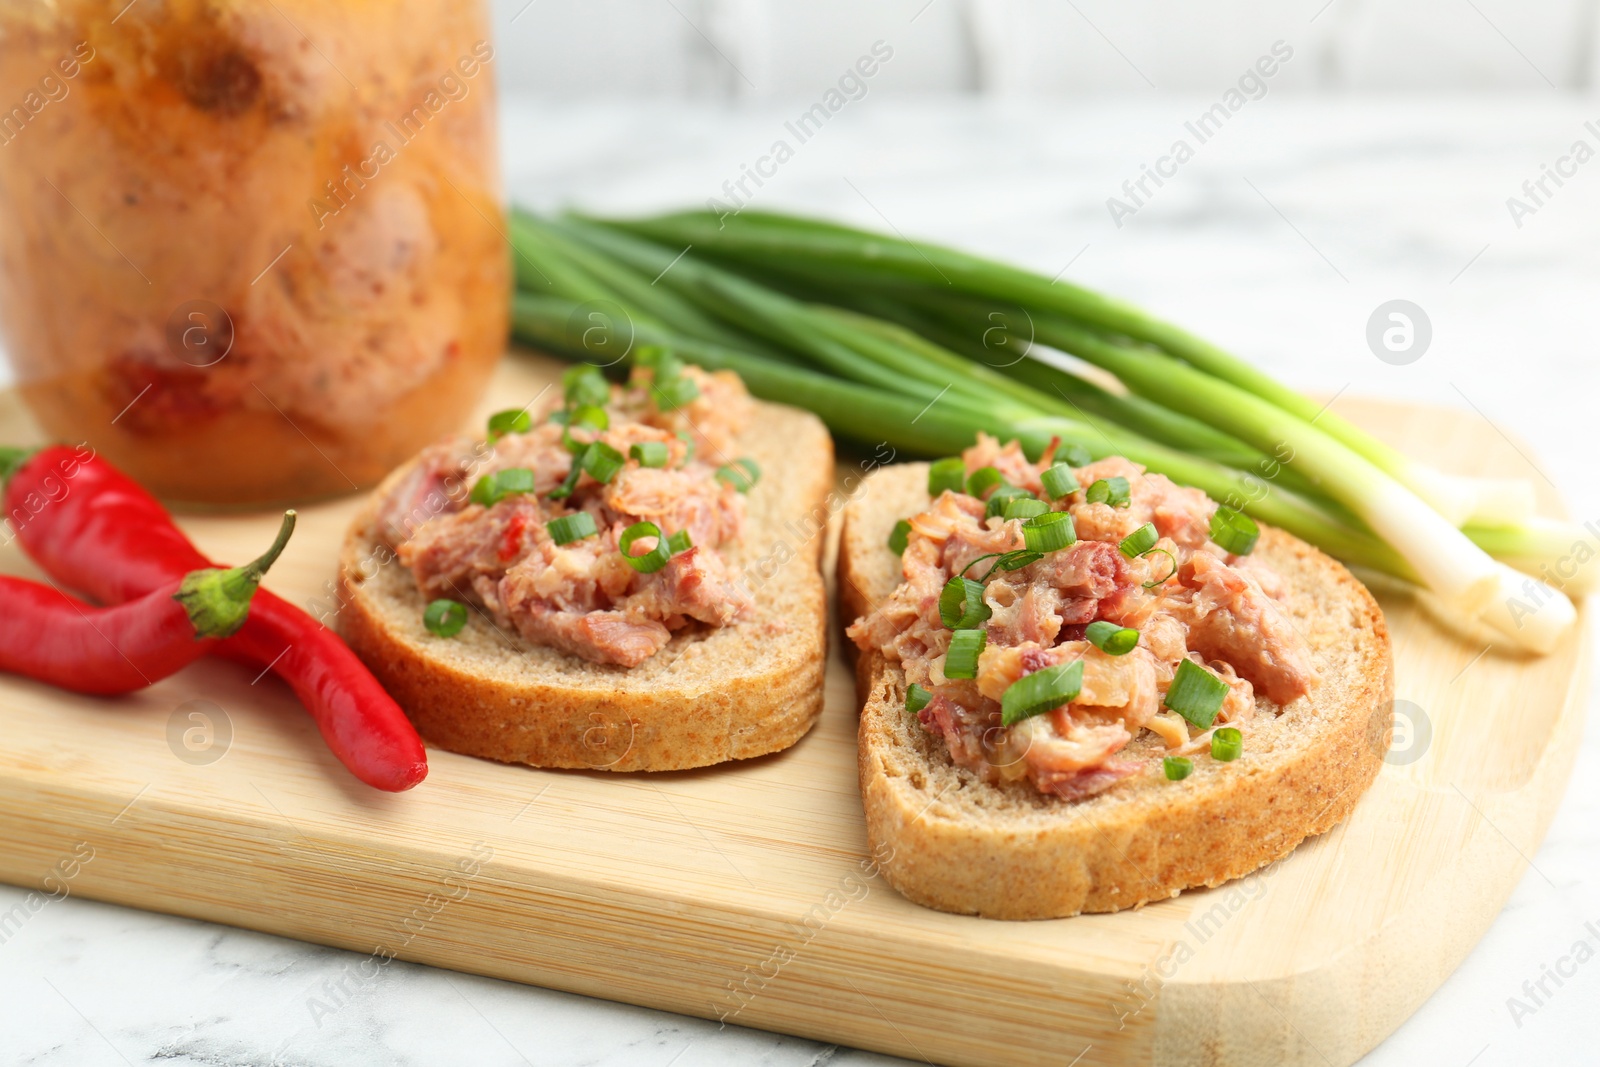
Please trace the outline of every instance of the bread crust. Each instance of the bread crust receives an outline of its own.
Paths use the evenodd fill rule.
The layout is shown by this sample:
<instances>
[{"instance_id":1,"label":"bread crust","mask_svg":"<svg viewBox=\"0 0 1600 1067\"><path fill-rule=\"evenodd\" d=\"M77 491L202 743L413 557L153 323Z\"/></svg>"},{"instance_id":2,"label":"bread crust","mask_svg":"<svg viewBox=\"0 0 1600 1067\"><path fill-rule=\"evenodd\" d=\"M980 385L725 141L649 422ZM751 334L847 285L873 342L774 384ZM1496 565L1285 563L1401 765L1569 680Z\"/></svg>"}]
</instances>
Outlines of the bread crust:
<instances>
[{"instance_id":1,"label":"bread crust","mask_svg":"<svg viewBox=\"0 0 1600 1067\"><path fill-rule=\"evenodd\" d=\"M341 551L339 630L432 745L460 753L533 766L621 771L679 770L763 755L794 745L821 715L826 648L826 595L820 565L833 483L833 447L825 427L810 413L757 401L751 429L741 437L739 455L755 458L764 476L747 498L746 537L721 551L748 576L756 606L755 618L730 627L677 632L662 651L635 669L600 665L505 634L481 611L473 612L465 629L453 639L436 638L422 626L424 600L408 572L378 540L373 525L382 496L409 471L410 463L389 476L354 520Z\"/></svg>"},{"instance_id":2,"label":"bread crust","mask_svg":"<svg viewBox=\"0 0 1600 1067\"><path fill-rule=\"evenodd\" d=\"M1246 734L1246 753L1232 764L1196 757L1194 773L1182 782L1167 781L1159 770L1164 747L1145 734L1122 754L1144 765L1144 772L1084 802L1066 802L1042 796L1025 782L996 786L953 764L942 744L904 711L904 673L875 652L858 656L859 773L869 841L876 855L892 855L881 871L893 888L919 904L945 911L1004 919L1040 919L1119 910L1240 877L1290 853L1305 837L1325 832L1347 817L1380 768L1392 720L1393 666L1383 613L1369 592L1337 561L1282 531L1264 527L1256 552L1276 568L1290 590L1285 606L1313 649L1322 683L1312 694L1275 711L1265 705ZM926 506L926 464L909 464L875 473L844 513L839 562L842 620L851 621L899 583L898 567L885 542L894 522Z\"/></svg>"}]
</instances>

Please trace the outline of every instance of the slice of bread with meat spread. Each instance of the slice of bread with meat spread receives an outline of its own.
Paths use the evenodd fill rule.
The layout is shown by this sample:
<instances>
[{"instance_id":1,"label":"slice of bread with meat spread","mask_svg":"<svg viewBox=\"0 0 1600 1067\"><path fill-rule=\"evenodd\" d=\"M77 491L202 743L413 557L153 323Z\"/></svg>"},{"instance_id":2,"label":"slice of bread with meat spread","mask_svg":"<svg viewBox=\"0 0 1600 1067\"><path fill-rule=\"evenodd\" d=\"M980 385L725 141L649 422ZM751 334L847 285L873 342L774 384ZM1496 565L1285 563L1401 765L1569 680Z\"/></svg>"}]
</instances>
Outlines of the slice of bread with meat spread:
<instances>
[{"instance_id":1,"label":"slice of bread with meat spread","mask_svg":"<svg viewBox=\"0 0 1600 1067\"><path fill-rule=\"evenodd\" d=\"M1369 592L1342 565L1285 532L1264 528L1250 557L1270 578L1282 623L1300 635L1317 678L1306 696L1277 684L1281 704L1256 689L1257 708L1242 727L1244 752L1231 762L1214 759L1203 737L1174 749L1168 711L1156 718L1170 738L1138 727L1115 755L1116 774L1108 781L1086 774L1054 796L1030 780L954 759L935 723L907 708L907 676L895 649L867 639L875 610L889 602L912 569L887 545L898 521L931 512L928 464L906 464L875 471L844 510L838 568L842 616L863 648L858 659L860 782L870 844L892 858L880 868L892 887L919 904L946 911L1006 919L1040 919L1119 910L1243 876L1289 853L1306 837L1327 831L1346 817L1378 771L1391 723L1392 665L1385 619ZM1185 751L1193 769L1179 781L1165 774L1165 758ZM1243 685L1226 663L1211 662L1239 690ZM1170 512L1157 512L1170 529L1177 521ZM1212 557L1240 562L1211 545Z\"/></svg>"},{"instance_id":2,"label":"slice of bread with meat spread","mask_svg":"<svg viewBox=\"0 0 1600 1067\"><path fill-rule=\"evenodd\" d=\"M390 513L417 500L428 453L390 475L355 519L342 550L340 630L430 743L456 752L537 766L632 771L694 768L779 751L802 738L820 714L826 650L826 596L819 566L834 476L832 442L821 421L806 412L746 398L736 379L726 376L738 397L703 392L677 435L704 463L760 472L756 485L724 490L681 522L700 531L699 546L673 557L658 584L620 569L618 531L643 513L656 516L666 534L674 500L607 507L625 482L650 491L692 465L670 434L657 434L673 449L667 464L630 462L604 486L585 478L569 504L589 493L588 511L599 518L600 532L563 546L597 554L622 587L616 610L585 616L524 603L547 592L553 604L574 592L547 588L567 554L551 546L549 488L567 473L564 447L523 460L489 462L473 470L467 439L441 444L462 454L462 477L449 487L450 503L397 534ZM542 549L553 564L510 591L500 570L470 587L461 566L441 577L459 546L441 544L436 532L453 522L479 522L508 513L489 533L512 553L512 565ZM466 503L466 491L483 475L510 461L534 470L539 490L484 509ZM720 580L727 594L710 615L674 602L643 619L637 603L696 553L715 568L679 574L669 592L686 602ZM423 581L452 583L445 596L467 605L466 624L444 637L425 626L424 611L439 589L420 590ZM743 405L740 424L721 437L709 427L723 399ZM718 521L710 510L737 502L737 533L707 537ZM688 368L705 391L716 385L713 376ZM631 451L626 439L608 437L624 457ZM532 447L509 435L497 447ZM530 441L546 428L536 410Z\"/></svg>"}]
</instances>

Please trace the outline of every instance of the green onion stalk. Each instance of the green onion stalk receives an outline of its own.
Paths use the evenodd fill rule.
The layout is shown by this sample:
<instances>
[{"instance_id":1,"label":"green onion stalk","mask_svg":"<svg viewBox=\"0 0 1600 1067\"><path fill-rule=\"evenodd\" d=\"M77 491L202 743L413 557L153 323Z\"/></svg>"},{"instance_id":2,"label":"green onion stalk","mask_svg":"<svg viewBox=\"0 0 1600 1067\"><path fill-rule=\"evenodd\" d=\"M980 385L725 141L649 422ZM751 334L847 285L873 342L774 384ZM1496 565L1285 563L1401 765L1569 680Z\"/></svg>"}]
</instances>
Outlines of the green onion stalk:
<instances>
[{"instance_id":1,"label":"green onion stalk","mask_svg":"<svg viewBox=\"0 0 1600 1067\"><path fill-rule=\"evenodd\" d=\"M1423 584L1463 615L1486 620L1526 647L1548 649L1572 622L1571 602L1541 589L1535 611L1516 612L1525 579L1497 563L1395 476L1307 418L1146 342L1039 308L1030 313L1043 327L1040 340L1110 372L1131 393L1120 395L1067 370L1026 358L998 368L939 342L961 336L959 328L938 333L940 297L916 279L875 275L872 256L826 266L831 277L807 279L796 294L849 288L854 309L807 302L627 230L579 219L537 220L519 213L512 231L521 289L513 305L514 331L524 340L567 357L609 364L649 348L668 347L690 362L737 371L756 395L814 409L842 436L926 455L957 453L982 432L1019 440L1032 457L1054 440L1083 447L1095 458L1117 453L1304 538L1351 563ZM616 307L604 330L589 325L596 304ZM1269 472L1269 491L1252 467Z\"/></svg>"},{"instance_id":2,"label":"green onion stalk","mask_svg":"<svg viewBox=\"0 0 1600 1067\"><path fill-rule=\"evenodd\" d=\"M1531 485L1524 480L1473 479L1447 474L1411 459L1228 352L1138 308L1072 284L948 248L890 237L831 223L751 211L729 219L712 212L691 212L610 224L673 246L692 244L718 257L843 284L891 279L903 285L936 287L1036 308L1156 346L1213 377L1226 381L1307 421L1315 419L1325 433L1411 489L1457 526L1469 521L1502 524L1532 515L1534 499Z\"/></svg>"},{"instance_id":3,"label":"green onion stalk","mask_svg":"<svg viewBox=\"0 0 1600 1067\"><path fill-rule=\"evenodd\" d=\"M813 220L750 212L715 227L716 216L690 213L609 225L664 240L699 238L697 250L789 284L812 299L829 299L896 320L927 334L930 324L946 347L971 349L978 341L989 361L988 336L1020 334L1016 326L995 326L1004 317L1054 316L1102 334L1178 348L1170 354L1281 407L1318 428L1413 490L1476 542L1530 575L1557 578L1563 590L1578 596L1600 586L1600 563L1574 562L1573 546L1590 540L1581 528L1531 516L1532 486L1525 480L1471 479L1448 475L1411 460L1318 405L1221 350L1129 306L1082 289L962 253ZM1167 411L1165 428L1152 421L1148 409L1123 411L1120 418L1167 444L1207 454L1207 442L1184 434L1182 411ZM950 306L965 303L965 338L952 344ZM1041 373L1038 363L1024 360L1007 367L1018 378ZM1162 438L1163 429L1178 436Z\"/></svg>"}]
</instances>

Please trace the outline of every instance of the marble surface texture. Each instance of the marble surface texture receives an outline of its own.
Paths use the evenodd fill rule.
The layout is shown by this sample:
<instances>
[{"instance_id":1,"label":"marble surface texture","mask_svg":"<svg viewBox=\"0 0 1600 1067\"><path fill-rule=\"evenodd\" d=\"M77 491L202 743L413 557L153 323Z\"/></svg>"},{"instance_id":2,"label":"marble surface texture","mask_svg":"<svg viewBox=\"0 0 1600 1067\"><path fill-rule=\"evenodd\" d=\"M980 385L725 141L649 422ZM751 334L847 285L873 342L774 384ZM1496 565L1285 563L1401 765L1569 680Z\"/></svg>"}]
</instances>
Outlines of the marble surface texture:
<instances>
[{"instance_id":1,"label":"marble surface texture","mask_svg":"<svg viewBox=\"0 0 1600 1067\"><path fill-rule=\"evenodd\" d=\"M1600 162L1581 169L1518 226L1505 201L1582 137L1600 102L1571 97L1341 98L1268 97L1243 109L1119 228L1104 202L1161 155L1210 99L1159 95L1136 102L1037 103L869 97L844 109L756 192L755 203L824 213L990 252L1120 294L1222 342L1305 389L1405 397L1482 413L1485 433L1520 434L1539 458L1528 474L1560 485L1579 519L1600 519L1593 413L1600 386L1594 339L1600 335ZM216 1065L520 1064L667 1067L891 1064L888 1057L398 962L320 1027L309 1023L304 1000L358 957L274 937L71 898L51 904L0 945L0 1063L87 1066L153 1062ZM1507 1003L1600 917L1600 742L1590 730L1572 786L1545 843L1485 939L1429 1002L1363 1062L1369 1067L1595 1063L1591 1012L1600 994L1600 965L1582 969L1534 1012L1514 1017ZM541 208L572 204L620 213L702 202L785 135L783 122L811 101L730 108L706 104L558 104L513 98L507 105L504 154L511 194ZM1433 343L1421 360L1399 367L1377 360L1365 341L1367 318L1379 304L1398 297L1421 305L1432 322ZM0 886L0 912L21 900L22 891Z\"/></svg>"}]
</instances>

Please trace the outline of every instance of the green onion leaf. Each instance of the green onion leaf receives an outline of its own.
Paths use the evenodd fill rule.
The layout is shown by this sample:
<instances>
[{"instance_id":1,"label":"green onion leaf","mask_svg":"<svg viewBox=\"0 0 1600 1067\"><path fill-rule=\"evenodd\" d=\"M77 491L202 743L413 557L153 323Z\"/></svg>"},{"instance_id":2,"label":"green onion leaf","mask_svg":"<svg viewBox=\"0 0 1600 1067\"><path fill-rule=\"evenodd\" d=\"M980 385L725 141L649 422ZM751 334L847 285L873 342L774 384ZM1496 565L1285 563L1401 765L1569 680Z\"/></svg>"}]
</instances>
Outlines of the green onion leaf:
<instances>
[{"instance_id":1,"label":"green onion leaf","mask_svg":"<svg viewBox=\"0 0 1600 1067\"><path fill-rule=\"evenodd\" d=\"M1010 685L1002 695L1002 725L1009 727L1023 720L1043 713L1066 704L1078 696L1082 689L1083 664L1081 660L1075 660L1070 663L1051 666L1025 676Z\"/></svg>"},{"instance_id":2,"label":"green onion leaf","mask_svg":"<svg viewBox=\"0 0 1600 1067\"><path fill-rule=\"evenodd\" d=\"M971 629L990 618L992 611L984 600L984 587L981 583L962 577L953 577L944 586L939 599L940 616L944 625L951 630Z\"/></svg>"},{"instance_id":3,"label":"green onion leaf","mask_svg":"<svg viewBox=\"0 0 1600 1067\"><path fill-rule=\"evenodd\" d=\"M692 461L695 455L695 444L693 436L687 431L683 430L678 430L675 435L686 445L686 452L684 460L684 466Z\"/></svg>"},{"instance_id":4,"label":"green onion leaf","mask_svg":"<svg viewBox=\"0 0 1600 1067\"><path fill-rule=\"evenodd\" d=\"M993 490L988 499L985 517L1003 517L1006 508L1011 501L1021 498L1034 499L1026 490L1007 484L1003 484Z\"/></svg>"},{"instance_id":5,"label":"green onion leaf","mask_svg":"<svg viewBox=\"0 0 1600 1067\"><path fill-rule=\"evenodd\" d=\"M578 364L565 371L562 378L566 407L573 408L588 406L604 406L610 399L610 387L598 367L588 364Z\"/></svg>"},{"instance_id":6,"label":"green onion leaf","mask_svg":"<svg viewBox=\"0 0 1600 1067\"><path fill-rule=\"evenodd\" d=\"M1175 674L1162 703L1202 730L1211 726L1229 691L1226 683L1214 673L1186 658L1181 660Z\"/></svg>"},{"instance_id":7,"label":"green onion leaf","mask_svg":"<svg viewBox=\"0 0 1600 1067\"><path fill-rule=\"evenodd\" d=\"M625 465L625 459L619 451L603 442L597 441L588 446L584 451L579 462L580 466L598 482L604 484L609 482Z\"/></svg>"},{"instance_id":8,"label":"green onion leaf","mask_svg":"<svg viewBox=\"0 0 1600 1067\"><path fill-rule=\"evenodd\" d=\"M1091 484L1086 491L1086 498L1089 503L1104 503L1114 507L1125 507L1129 505L1131 489L1128 479L1119 475L1108 479L1100 479Z\"/></svg>"},{"instance_id":9,"label":"green onion leaf","mask_svg":"<svg viewBox=\"0 0 1600 1067\"><path fill-rule=\"evenodd\" d=\"M564 410L558 409L550 414L548 421L557 424L565 426L570 422L570 413Z\"/></svg>"},{"instance_id":10,"label":"green onion leaf","mask_svg":"<svg viewBox=\"0 0 1600 1067\"><path fill-rule=\"evenodd\" d=\"M668 537L667 541L669 552L673 557L692 547L692 539L688 530L679 530Z\"/></svg>"},{"instance_id":11,"label":"green onion leaf","mask_svg":"<svg viewBox=\"0 0 1600 1067\"><path fill-rule=\"evenodd\" d=\"M424 613L424 625L427 630L440 637L451 637L460 632L467 622L468 615L467 608L459 602L448 599L436 599L428 604Z\"/></svg>"},{"instance_id":12,"label":"green onion leaf","mask_svg":"<svg viewBox=\"0 0 1600 1067\"><path fill-rule=\"evenodd\" d=\"M534 492L534 472L525 468L509 468L480 477L471 491L469 500L488 508L506 497L517 494Z\"/></svg>"},{"instance_id":13,"label":"green onion leaf","mask_svg":"<svg viewBox=\"0 0 1600 1067\"><path fill-rule=\"evenodd\" d=\"M654 393L658 409L679 409L686 406L700 396L699 388L692 379L680 376L655 384Z\"/></svg>"},{"instance_id":14,"label":"green onion leaf","mask_svg":"<svg viewBox=\"0 0 1600 1067\"><path fill-rule=\"evenodd\" d=\"M1119 546L1122 553L1129 558L1136 558L1151 550L1160 538L1153 523L1147 523L1120 541Z\"/></svg>"},{"instance_id":15,"label":"green onion leaf","mask_svg":"<svg viewBox=\"0 0 1600 1067\"><path fill-rule=\"evenodd\" d=\"M670 450L666 443L657 441L638 442L630 447L629 453L630 457L639 462L642 467L651 468L664 468L669 460Z\"/></svg>"},{"instance_id":16,"label":"green onion leaf","mask_svg":"<svg viewBox=\"0 0 1600 1067\"><path fill-rule=\"evenodd\" d=\"M563 443L569 452L579 455L587 446L588 442L578 440L571 435L572 429L585 429L598 433L609 429L609 417L605 410L597 406L582 406L572 410L568 416L567 429L563 434Z\"/></svg>"},{"instance_id":17,"label":"green onion leaf","mask_svg":"<svg viewBox=\"0 0 1600 1067\"><path fill-rule=\"evenodd\" d=\"M1214 759L1225 762L1230 762L1238 758L1243 753L1242 732L1234 727L1220 727L1213 733L1211 743L1211 754Z\"/></svg>"},{"instance_id":18,"label":"green onion leaf","mask_svg":"<svg viewBox=\"0 0 1600 1067\"><path fill-rule=\"evenodd\" d=\"M1087 625L1085 636L1099 650L1109 655L1118 656L1128 653L1136 646L1139 638L1139 630L1121 627L1114 623L1104 620L1097 620Z\"/></svg>"},{"instance_id":19,"label":"green onion leaf","mask_svg":"<svg viewBox=\"0 0 1600 1067\"><path fill-rule=\"evenodd\" d=\"M761 474L760 466L753 460L748 458L740 458L733 463L720 466L715 473L716 480L732 487L741 493L746 493L759 482Z\"/></svg>"},{"instance_id":20,"label":"green onion leaf","mask_svg":"<svg viewBox=\"0 0 1600 1067\"><path fill-rule=\"evenodd\" d=\"M548 494L549 498L553 500L567 499L572 494L583 472L582 456L575 456L572 462L567 475L562 485Z\"/></svg>"},{"instance_id":21,"label":"green onion leaf","mask_svg":"<svg viewBox=\"0 0 1600 1067\"><path fill-rule=\"evenodd\" d=\"M908 537L911 530L911 524L906 520L900 520L895 525L891 532L887 542L890 549L896 556L903 555L908 543Z\"/></svg>"},{"instance_id":22,"label":"green onion leaf","mask_svg":"<svg viewBox=\"0 0 1600 1067\"><path fill-rule=\"evenodd\" d=\"M1077 444L1069 444L1056 453L1057 457L1074 468L1087 466L1093 462L1093 457L1087 448Z\"/></svg>"},{"instance_id":23,"label":"green onion leaf","mask_svg":"<svg viewBox=\"0 0 1600 1067\"><path fill-rule=\"evenodd\" d=\"M1161 585L1172 578L1177 573L1178 565L1176 558L1171 552L1164 549L1153 549L1152 554L1164 555L1169 559L1171 566L1167 573L1160 578L1142 582L1143 588L1151 589Z\"/></svg>"},{"instance_id":24,"label":"green onion leaf","mask_svg":"<svg viewBox=\"0 0 1600 1067\"><path fill-rule=\"evenodd\" d=\"M624 559L633 569L641 573L653 573L663 568L671 558L672 552L667 538L663 537L660 528L651 522L643 521L628 527L619 538L619 548ZM650 551L638 556L632 555L630 550L635 542L644 537L656 538L656 544Z\"/></svg>"},{"instance_id":25,"label":"green onion leaf","mask_svg":"<svg viewBox=\"0 0 1600 1067\"><path fill-rule=\"evenodd\" d=\"M558 545L562 545L593 536L598 532L594 518L589 512L581 511L549 521L547 528L553 541Z\"/></svg>"},{"instance_id":26,"label":"green onion leaf","mask_svg":"<svg viewBox=\"0 0 1600 1067\"><path fill-rule=\"evenodd\" d=\"M1068 547L1076 541L1075 527L1069 512L1046 512L1033 517L1022 523L1022 533L1028 549L1035 552L1048 553Z\"/></svg>"},{"instance_id":27,"label":"green onion leaf","mask_svg":"<svg viewBox=\"0 0 1600 1067\"><path fill-rule=\"evenodd\" d=\"M1036 562L1044 557L1044 553L1030 550L1016 550L1002 554L982 580L986 582L996 571L1015 571Z\"/></svg>"},{"instance_id":28,"label":"green onion leaf","mask_svg":"<svg viewBox=\"0 0 1600 1067\"><path fill-rule=\"evenodd\" d=\"M487 440L493 442L510 433L527 433L531 428L531 418L525 409L508 409L491 414L487 424Z\"/></svg>"},{"instance_id":29,"label":"green onion leaf","mask_svg":"<svg viewBox=\"0 0 1600 1067\"><path fill-rule=\"evenodd\" d=\"M975 566L979 563L989 559L993 559L1004 556L1004 553L989 553L975 558L960 571L958 576L963 577ZM992 567L990 573L994 572Z\"/></svg>"},{"instance_id":30,"label":"green onion leaf","mask_svg":"<svg viewBox=\"0 0 1600 1067\"><path fill-rule=\"evenodd\" d=\"M971 679L976 677L978 660L986 644L986 632L981 629L961 629L953 632L947 653L943 672L946 678L957 679Z\"/></svg>"},{"instance_id":31,"label":"green onion leaf","mask_svg":"<svg viewBox=\"0 0 1600 1067\"><path fill-rule=\"evenodd\" d=\"M1059 499L1079 490L1080 486L1072 468L1065 463L1059 463L1042 472L1041 479L1044 489L1051 499Z\"/></svg>"},{"instance_id":32,"label":"green onion leaf","mask_svg":"<svg viewBox=\"0 0 1600 1067\"><path fill-rule=\"evenodd\" d=\"M1218 506L1210 521L1210 539L1231 554L1243 556L1250 553L1258 540L1260 531L1254 520L1242 512L1225 506Z\"/></svg>"},{"instance_id":33,"label":"green onion leaf","mask_svg":"<svg viewBox=\"0 0 1600 1067\"><path fill-rule=\"evenodd\" d=\"M1167 779L1175 781L1182 780L1190 775L1193 769L1193 764L1191 760L1185 757L1169 756L1164 758L1163 765L1164 773Z\"/></svg>"},{"instance_id":34,"label":"green onion leaf","mask_svg":"<svg viewBox=\"0 0 1600 1067\"><path fill-rule=\"evenodd\" d=\"M1003 518L1007 520L1032 518L1045 513L1049 511L1049 505L1043 501L1031 496L1009 498L1006 502Z\"/></svg>"},{"instance_id":35,"label":"green onion leaf","mask_svg":"<svg viewBox=\"0 0 1600 1067\"><path fill-rule=\"evenodd\" d=\"M929 690L917 684L913 683L907 687L905 698L905 708L908 712L915 713L920 712L930 702L932 694Z\"/></svg>"},{"instance_id":36,"label":"green onion leaf","mask_svg":"<svg viewBox=\"0 0 1600 1067\"><path fill-rule=\"evenodd\" d=\"M935 461L929 466L928 489L930 497L936 497L946 490L958 493L964 492L965 482L965 472L964 461L959 457L950 457Z\"/></svg>"},{"instance_id":37,"label":"green onion leaf","mask_svg":"<svg viewBox=\"0 0 1600 1067\"><path fill-rule=\"evenodd\" d=\"M998 469L992 466L985 466L975 471L966 479L965 490L967 494L982 499L987 491L1000 485L1004 482L1004 477Z\"/></svg>"}]
</instances>

